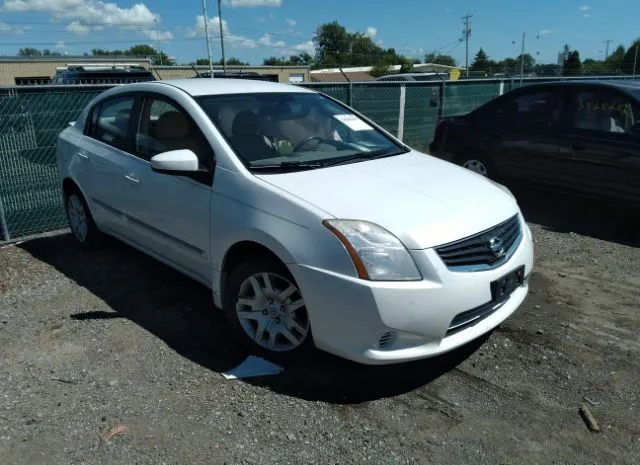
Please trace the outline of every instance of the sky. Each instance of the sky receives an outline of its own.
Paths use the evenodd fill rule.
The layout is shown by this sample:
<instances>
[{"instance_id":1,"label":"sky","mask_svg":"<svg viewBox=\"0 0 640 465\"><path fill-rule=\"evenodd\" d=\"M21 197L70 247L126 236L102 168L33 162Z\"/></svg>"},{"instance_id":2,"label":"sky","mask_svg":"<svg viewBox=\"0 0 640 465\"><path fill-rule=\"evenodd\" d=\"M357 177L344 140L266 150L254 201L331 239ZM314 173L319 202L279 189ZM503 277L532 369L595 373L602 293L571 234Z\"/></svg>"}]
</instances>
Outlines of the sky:
<instances>
[{"instance_id":1,"label":"sky","mask_svg":"<svg viewBox=\"0 0 640 465\"><path fill-rule=\"evenodd\" d=\"M580 52L582 58L604 59L605 41L611 39L610 52L619 44L627 46L640 35L637 19L640 15L639 0L494 0L450 0L446 2L418 0L221 0L226 55L259 65L268 56L286 56L306 51L312 53L314 31L319 24L336 20L350 31L366 33L384 48L394 47L398 54L422 58L429 52L450 54L463 66L465 59L465 45L461 40L463 29L462 15L471 14L469 47L470 61L481 46L495 60L519 55L523 33L525 33L525 52L532 54L538 63L555 63L564 43ZM80 55L94 48L125 49L137 43L144 43L157 47L158 39L163 52L184 64L207 55L202 0L0 0L0 54L10 56L27 46L57 50L70 55ZM206 0L209 32L214 60L221 58L217 0Z\"/></svg>"}]
</instances>

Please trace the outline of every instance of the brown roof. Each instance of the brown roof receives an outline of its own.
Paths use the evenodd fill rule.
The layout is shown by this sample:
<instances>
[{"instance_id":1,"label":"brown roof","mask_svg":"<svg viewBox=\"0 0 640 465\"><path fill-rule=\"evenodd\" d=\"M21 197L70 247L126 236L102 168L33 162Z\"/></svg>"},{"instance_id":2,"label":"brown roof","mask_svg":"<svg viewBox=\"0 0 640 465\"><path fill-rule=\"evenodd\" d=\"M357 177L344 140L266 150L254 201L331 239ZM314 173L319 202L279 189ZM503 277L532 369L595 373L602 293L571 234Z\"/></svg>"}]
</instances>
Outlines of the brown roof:
<instances>
[{"instance_id":1,"label":"brown roof","mask_svg":"<svg viewBox=\"0 0 640 465\"><path fill-rule=\"evenodd\" d=\"M311 73L311 80L317 82L346 82L347 80L343 74L338 72L339 73ZM351 73L346 73L350 80L355 81L371 81L376 79L369 74L365 72L349 72Z\"/></svg>"}]
</instances>

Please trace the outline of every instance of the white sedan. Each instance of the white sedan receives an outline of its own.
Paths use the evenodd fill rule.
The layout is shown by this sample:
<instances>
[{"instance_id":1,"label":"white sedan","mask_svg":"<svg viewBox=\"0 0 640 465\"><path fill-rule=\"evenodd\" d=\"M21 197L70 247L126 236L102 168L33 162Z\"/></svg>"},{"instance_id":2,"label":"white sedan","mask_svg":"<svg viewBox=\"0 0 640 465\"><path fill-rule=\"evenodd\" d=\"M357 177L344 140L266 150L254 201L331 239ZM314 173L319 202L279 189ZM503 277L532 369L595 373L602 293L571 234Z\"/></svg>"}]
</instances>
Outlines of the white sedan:
<instances>
[{"instance_id":1,"label":"white sedan","mask_svg":"<svg viewBox=\"0 0 640 465\"><path fill-rule=\"evenodd\" d=\"M112 88L92 100L77 119L58 136L57 153L64 203L72 233L82 245L95 244L104 233L119 239L211 288L215 305L225 312L235 333L259 354L272 357L298 357L313 347L365 364L395 363L438 355L460 346L492 330L512 314L524 301L533 264L532 236L510 191L465 169L413 150L368 119L327 96L296 86L256 81L225 79L188 79L124 85Z\"/></svg>"}]
</instances>

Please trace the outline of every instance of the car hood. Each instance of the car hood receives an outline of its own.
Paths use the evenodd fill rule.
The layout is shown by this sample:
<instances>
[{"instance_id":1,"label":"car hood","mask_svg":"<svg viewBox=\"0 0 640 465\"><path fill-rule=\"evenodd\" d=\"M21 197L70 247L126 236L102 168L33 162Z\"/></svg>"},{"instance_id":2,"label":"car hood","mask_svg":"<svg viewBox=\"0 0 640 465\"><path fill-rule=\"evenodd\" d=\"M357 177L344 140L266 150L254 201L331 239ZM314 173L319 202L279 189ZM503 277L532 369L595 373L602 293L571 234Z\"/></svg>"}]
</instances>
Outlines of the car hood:
<instances>
[{"instance_id":1,"label":"car hood","mask_svg":"<svg viewBox=\"0 0 640 465\"><path fill-rule=\"evenodd\" d=\"M464 168L412 150L407 154L313 170L290 173L257 175L260 179L323 210L335 218L367 220L377 224L393 233L410 249L425 249L460 239L487 229L515 215L519 210L514 197L503 187Z\"/></svg>"}]
</instances>

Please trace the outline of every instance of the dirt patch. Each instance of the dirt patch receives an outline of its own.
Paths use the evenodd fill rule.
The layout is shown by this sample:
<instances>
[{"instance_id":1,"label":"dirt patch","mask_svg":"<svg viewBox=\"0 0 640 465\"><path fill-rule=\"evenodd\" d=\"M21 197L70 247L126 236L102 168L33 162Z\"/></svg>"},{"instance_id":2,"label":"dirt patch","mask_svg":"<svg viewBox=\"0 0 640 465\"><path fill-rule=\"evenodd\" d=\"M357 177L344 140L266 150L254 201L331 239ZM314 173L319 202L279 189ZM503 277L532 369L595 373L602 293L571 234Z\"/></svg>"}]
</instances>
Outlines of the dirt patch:
<instances>
[{"instance_id":1,"label":"dirt patch","mask_svg":"<svg viewBox=\"0 0 640 465\"><path fill-rule=\"evenodd\" d=\"M640 464L640 424L637 420L640 395L640 314L640 250L627 233L619 237L597 224L557 222L531 210L537 258L531 293L521 309L490 336L446 357L391 367L361 367L321 353L304 365L288 367L279 376L242 381L227 381L219 374L240 362L246 356L229 337L223 319L213 310L209 291L137 252L116 243L95 252L81 252L67 235L47 237L0 249L0 456L2 463L33 465L56 463L170 464L199 463L262 464L336 463L373 464ZM586 397L602 431L590 432L578 412Z\"/></svg>"}]
</instances>

